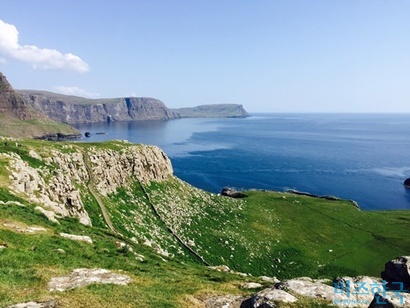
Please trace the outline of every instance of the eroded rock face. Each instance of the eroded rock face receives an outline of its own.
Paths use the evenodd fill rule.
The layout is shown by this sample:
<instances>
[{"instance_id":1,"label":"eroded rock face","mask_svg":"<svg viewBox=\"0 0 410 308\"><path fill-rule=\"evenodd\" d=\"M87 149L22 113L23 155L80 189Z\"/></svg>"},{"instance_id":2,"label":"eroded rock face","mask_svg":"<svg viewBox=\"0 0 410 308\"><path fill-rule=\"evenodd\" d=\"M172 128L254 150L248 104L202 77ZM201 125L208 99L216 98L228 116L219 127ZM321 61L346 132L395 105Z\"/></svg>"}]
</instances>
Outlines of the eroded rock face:
<instances>
[{"instance_id":1,"label":"eroded rock face","mask_svg":"<svg viewBox=\"0 0 410 308\"><path fill-rule=\"evenodd\" d=\"M33 110L30 108L14 90L4 75L0 71L0 114L7 114L12 115L16 117L21 120L30 120L34 118Z\"/></svg>"},{"instance_id":2,"label":"eroded rock face","mask_svg":"<svg viewBox=\"0 0 410 308\"><path fill-rule=\"evenodd\" d=\"M132 280L129 276L125 275L118 274L105 269L97 268L93 269L79 268L81 269L76 269L67 276L57 277L52 278L48 285L49 291L64 291L93 284L109 284L126 285L132 281Z\"/></svg>"},{"instance_id":3,"label":"eroded rock face","mask_svg":"<svg viewBox=\"0 0 410 308\"><path fill-rule=\"evenodd\" d=\"M81 194L81 186L85 191L90 182L100 194L105 195L115 192L118 187L126 186L135 181L139 181L144 184L154 181L160 181L165 180L173 174L171 162L165 153L157 147L153 146L133 145L125 144L121 150L90 148L88 152L72 146L68 146L69 153L62 152L52 149L50 157L43 159L40 154L33 151L29 152L31 156L44 162L47 167L35 168L31 166L15 153L0 153L0 157L5 158L9 163L11 187L15 192L24 193L30 201L39 204L36 208L51 220L57 222L60 217L76 217L83 225L91 225L91 221L85 209Z\"/></svg>"},{"instance_id":4,"label":"eroded rock face","mask_svg":"<svg viewBox=\"0 0 410 308\"><path fill-rule=\"evenodd\" d=\"M142 183L147 183L151 181L159 181L166 180L173 172L171 163L167 155L157 147L153 146L147 146L136 145L125 148L127 149L123 151L105 150L90 149L90 158L94 180L100 193L104 195L114 192L118 187L127 185L132 181L138 180Z\"/></svg>"},{"instance_id":5,"label":"eroded rock face","mask_svg":"<svg viewBox=\"0 0 410 308\"><path fill-rule=\"evenodd\" d=\"M24 193L29 197L30 201L37 203L46 211L54 212L56 216L50 215L45 215L55 221L54 217L77 217L82 224L87 225L91 225L91 221L85 209L80 196L80 192L75 186L73 181L87 181L87 175L84 164L79 153L66 154L58 152L53 152L53 158L48 159L49 164L52 162L61 168L55 170L51 175L47 169L40 169L31 167L16 154L10 155L9 160L11 172L10 178L12 185L12 189L17 192ZM43 178L48 178L47 183Z\"/></svg>"},{"instance_id":6,"label":"eroded rock face","mask_svg":"<svg viewBox=\"0 0 410 308\"><path fill-rule=\"evenodd\" d=\"M134 97L96 100L63 95L55 93L40 91L21 90L19 93L25 100L37 110L42 112L52 119L61 122L69 124L102 122L113 121L153 120L163 120L179 118L179 114L167 108L164 103L157 99L144 97Z\"/></svg>"}]
</instances>

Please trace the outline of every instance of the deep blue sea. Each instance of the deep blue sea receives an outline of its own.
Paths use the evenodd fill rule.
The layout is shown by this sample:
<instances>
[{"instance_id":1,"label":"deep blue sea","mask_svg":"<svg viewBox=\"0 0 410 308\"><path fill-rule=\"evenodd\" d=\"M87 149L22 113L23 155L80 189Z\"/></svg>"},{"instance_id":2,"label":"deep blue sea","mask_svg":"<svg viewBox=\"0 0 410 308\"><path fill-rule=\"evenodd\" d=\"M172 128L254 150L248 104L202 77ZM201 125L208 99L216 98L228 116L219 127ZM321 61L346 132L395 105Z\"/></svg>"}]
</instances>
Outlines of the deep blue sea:
<instances>
[{"instance_id":1,"label":"deep blue sea","mask_svg":"<svg viewBox=\"0 0 410 308\"><path fill-rule=\"evenodd\" d=\"M115 139L126 139L132 142L157 145L165 151L172 161L175 175L197 187L213 192L219 192L225 186L247 189L251 188L277 190L295 189L321 195L332 195L357 201L362 209L410 209L410 190L404 188L403 181L410 176L410 114L403 115L323 114L253 114L251 118L239 119L184 119L165 121L117 122L107 123L85 124L75 126L83 133L89 130L92 134L86 141L99 141ZM98 136L96 132L106 132Z\"/></svg>"}]
</instances>

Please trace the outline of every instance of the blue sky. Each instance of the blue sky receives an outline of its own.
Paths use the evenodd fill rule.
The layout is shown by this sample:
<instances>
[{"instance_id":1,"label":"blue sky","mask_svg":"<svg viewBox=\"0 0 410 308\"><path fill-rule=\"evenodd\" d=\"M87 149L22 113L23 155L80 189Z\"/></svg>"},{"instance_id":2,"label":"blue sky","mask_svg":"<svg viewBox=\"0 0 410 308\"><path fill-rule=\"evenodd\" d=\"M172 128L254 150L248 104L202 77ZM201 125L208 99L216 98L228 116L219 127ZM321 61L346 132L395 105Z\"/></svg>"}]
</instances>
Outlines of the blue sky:
<instances>
[{"instance_id":1,"label":"blue sky","mask_svg":"<svg viewBox=\"0 0 410 308\"><path fill-rule=\"evenodd\" d=\"M158 98L170 107L196 106L201 104L224 103L242 104L250 112L410 112L410 1L406 0L280 0L133 0L110 1L104 0L17 0L0 0L0 71L4 73L15 88L44 90L89 97L145 96Z\"/></svg>"}]
</instances>

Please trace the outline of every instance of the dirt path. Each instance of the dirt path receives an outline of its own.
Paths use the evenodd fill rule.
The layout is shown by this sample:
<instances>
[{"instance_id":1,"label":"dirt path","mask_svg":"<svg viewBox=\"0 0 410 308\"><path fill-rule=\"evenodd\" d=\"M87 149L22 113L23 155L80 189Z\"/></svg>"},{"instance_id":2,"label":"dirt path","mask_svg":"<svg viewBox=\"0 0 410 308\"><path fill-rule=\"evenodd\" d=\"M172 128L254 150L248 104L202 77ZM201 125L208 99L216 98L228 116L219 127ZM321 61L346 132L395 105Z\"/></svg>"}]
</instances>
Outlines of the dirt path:
<instances>
[{"instance_id":1,"label":"dirt path","mask_svg":"<svg viewBox=\"0 0 410 308\"><path fill-rule=\"evenodd\" d=\"M84 151L82 151L84 159L85 166L87 170L89 178L89 180L87 184L87 186L90 192L93 196L97 202L103 214L104 219L107 225L111 231L115 233L120 234L114 227L112 223L109 215L106 209L104 204L101 199L98 193L95 189L94 176L92 171L91 164L88 154Z\"/></svg>"}]
</instances>

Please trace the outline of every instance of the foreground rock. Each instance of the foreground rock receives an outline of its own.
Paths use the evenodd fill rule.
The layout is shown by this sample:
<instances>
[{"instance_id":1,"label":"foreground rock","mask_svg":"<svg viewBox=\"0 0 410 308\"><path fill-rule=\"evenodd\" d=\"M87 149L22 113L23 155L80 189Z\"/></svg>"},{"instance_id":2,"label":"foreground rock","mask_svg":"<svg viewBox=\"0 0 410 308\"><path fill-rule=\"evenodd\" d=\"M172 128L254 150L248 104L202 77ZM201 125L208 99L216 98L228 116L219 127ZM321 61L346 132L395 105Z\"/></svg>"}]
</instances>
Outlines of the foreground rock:
<instances>
[{"instance_id":1,"label":"foreground rock","mask_svg":"<svg viewBox=\"0 0 410 308\"><path fill-rule=\"evenodd\" d=\"M75 269L71 274L67 276L59 277L52 278L48 285L49 291L64 291L93 284L107 284L126 285L131 282L132 279L126 275L121 275L110 271L105 269L95 268L97 269L88 269L82 268L80 269Z\"/></svg>"},{"instance_id":2,"label":"foreground rock","mask_svg":"<svg viewBox=\"0 0 410 308\"><path fill-rule=\"evenodd\" d=\"M54 308L58 307L57 305L57 301L53 300L45 302L29 302L13 305L6 308Z\"/></svg>"},{"instance_id":3,"label":"foreground rock","mask_svg":"<svg viewBox=\"0 0 410 308\"><path fill-rule=\"evenodd\" d=\"M410 256L402 256L395 259L391 260L385 264L385 270L381 274L382 278L388 282L387 287L392 290L398 290L403 289L409 291L410 289Z\"/></svg>"},{"instance_id":4,"label":"foreground rock","mask_svg":"<svg viewBox=\"0 0 410 308\"><path fill-rule=\"evenodd\" d=\"M410 307L410 294L396 291L387 290L381 279L373 277L362 276L356 277L340 277L334 280L332 285L329 280L312 279L307 277L292 279L278 283L271 287L263 290L257 293L253 296L243 301L239 307L242 308L257 308L276 307L278 302L287 303L293 303L299 300L295 295L326 302L341 307L361 307L365 308L370 307Z\"/></svg>"},{"instance_id":5,"label":"foreground rock","mask_svg":"<svg viewBox=\"0 0 410 308\"><path fill-rule=\"evenodd\" d=\"M276 302L293 303L297 301L298 299L292 295L284 291L273 287L271 288L265 289L259 292L255 295L248 299L242 302L240 308L263 308L276 307Z\"/></svg>"},{"instance_id":6,"label":"foreground rock","mask_svg":"<svg viewBox=\"0 0 410 308\"><path fill-rule=\"evenodd\" d=\"M234 308L241 307L241 303L246 299L242 296L232 295L227 295L223 296L217 296L206 299L204 303L205 308Z\"/></svg>"}]
</instances>

